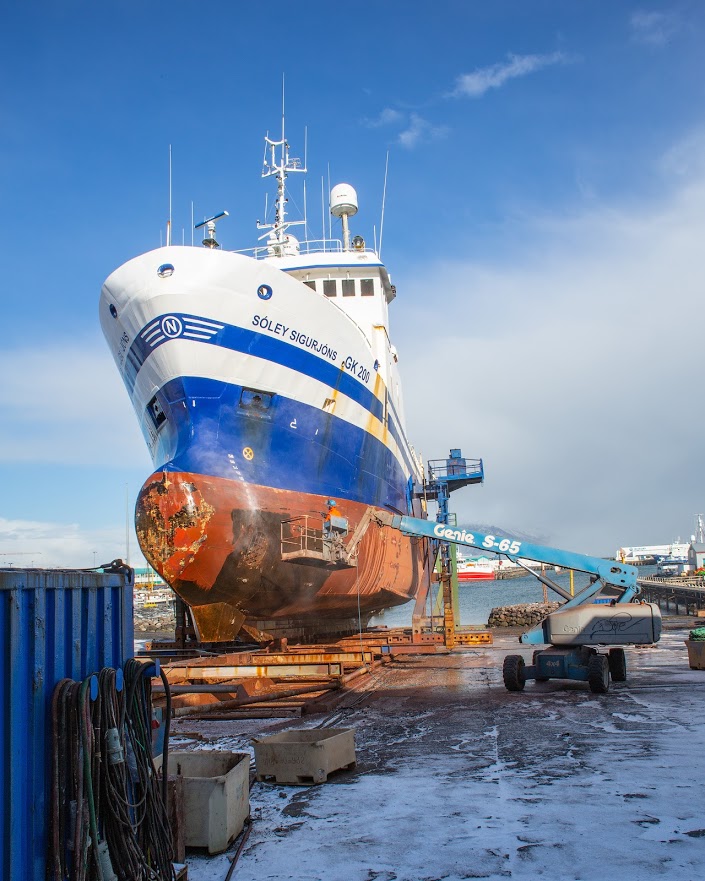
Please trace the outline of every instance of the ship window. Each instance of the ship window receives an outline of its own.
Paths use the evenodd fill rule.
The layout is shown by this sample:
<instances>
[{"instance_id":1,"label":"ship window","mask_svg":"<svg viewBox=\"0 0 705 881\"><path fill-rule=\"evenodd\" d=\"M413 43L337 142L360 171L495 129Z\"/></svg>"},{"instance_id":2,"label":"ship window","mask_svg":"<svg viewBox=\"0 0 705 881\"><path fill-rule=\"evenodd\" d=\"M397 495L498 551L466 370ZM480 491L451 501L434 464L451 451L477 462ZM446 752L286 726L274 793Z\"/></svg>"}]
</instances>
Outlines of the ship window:
<instances>
[{"instance_id":1,"label":"ship window","mask_svg":"<svg viewBox=\"0 0 705 881\"><path fill-rule=\"evenodd\" d=\"M332 297L336 296L336 280L323 280L323 292L326 297Z\"/></svg>"},{"instance_id":2,"label":"ship window","mask_svg":"<svg viewBox=\"0 0 705 881\"><path fill-rule=\"evenodd\" d=\"M310 288L315 291L316 289L316 282L314 281L305 281L304 284Z\"/></svg>"},{"instance_id":3,"label":"ship window","mask_svg":"<svg viewBox=\"0 0 705 881\"><path fill-rule=\"evenodd\" d=\"M374 296L374 279L363 279L360 281L361 293L362 296Z\"/></svg>"},{"instance_id":4,"label":"ship window","mask_svg":"<svg viewBox=\"0 0 705 881\"><path fill-rule=\"evenodd\" d=\"M241 393L239 405L241 409L253 414L254 415L260 415L265 414L270 407L272 402L273 395L270 393L254 389L243 388Z\"/></svg>"},{"instance_id":5,"label":"ship window","mask_svg":"<svg viewBox=\"0 0 705 881\"><path fill-rule=\"evenodd\" d=\"M354 279L343 279L342 282L342 294L344 297L355 296L355 284Z\"/></svg>"},{"instance_id":6,"label":"ship window","mask_svg":"<svg viewBox=\"0 0 705 881\"><path fill-rule=\"evenodd\" d=\"M154 396L149 402L147 406L147 411L155 428L158 429L166 422L166 416L156 396Z\"/></svg>"}]
</instances>

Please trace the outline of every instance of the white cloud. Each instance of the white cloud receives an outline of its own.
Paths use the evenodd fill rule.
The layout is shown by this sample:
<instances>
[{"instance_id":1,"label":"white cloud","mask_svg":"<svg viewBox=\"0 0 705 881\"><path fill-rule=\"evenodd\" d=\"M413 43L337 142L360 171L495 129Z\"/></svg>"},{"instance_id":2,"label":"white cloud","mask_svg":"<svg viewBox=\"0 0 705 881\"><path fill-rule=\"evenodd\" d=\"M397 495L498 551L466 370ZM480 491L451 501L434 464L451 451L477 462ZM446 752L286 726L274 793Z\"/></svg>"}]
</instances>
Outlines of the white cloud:
<instances>
[{"instance_id":1,"label":"white cloud","mask_svg":"<svg viewBox=\"0 0 705 881\"><path fill-rule=\"evenodd\" d=\"M461 75L457 78L455 89L450 93L449 97L482 97L488 90L499 88L511 79L523 77L549 66L567 63L568 59L563 52L555 52L550 54L540 55L515 55L510 53L506 62L500 63L477 69L470 73Z\"/></svg>"},{"instance_id":2,"label":"white cloud","mask_svg":"<svg viewBox=\"0 0 705 881\"><path fill-rule=\"evenodd\" d=\"M62 347L53 347L4 349L0 354L0 373L4 378L0 388L0 405L3 415L0 425L0 462L33 462L84 465L105 465L117 462L121 465L142 464L149 468L149 458L127 395L110 355L93 343L76 343Z\"/></svg>"},{"instance_id":3,"label":"white cloud","mask_svg":"<svg viewBox=\"0 0 705 881\"><path fill-rule=\"evenodd\" d=\"M547 536L549 543L585 552L613 552L622 544L666 542L691 533L693 513L705 509L705 482L702 465L702 437L705 432L705 409L700 392L703 369L702 349L703 305L702 241L705 237L705 175L670 180L670 192L657 203L626 206L603 204L587 213L526 219L505 253L495 261L443 260L430 268L408 267L406 282L396 278L404 308L392 314L392 332L399 349L409 411L409 435L428 458L442 457L450 446L461 446L465 455L485 458L487 479L484 488L466 490L452 500L462 522L484 522Z\"/></svg>"},{"instance_id":4,"label":"white cloud","mask_svg":"<svg viewBox=\"0 0 705 881\"><path fill-rule=\"evenodd\" d=\"M118 528L86 529L75 523L64 523L0 518L0 567L12 566L16 568L32 567L45 568L85 568L108 563L118 554L126 555L125 531ZM130 561L132 565L145 566L144 559L131 538Z\"/></svg>"},{"instance_id":5,"label":"white cloud","mask_svg":"<svg viewBox=\"0 0 705 881\"><path fill-rule=\"evenodd\" d=\"M666 45L680 28L680 21L677 15L672 13L637 11L630 17L630 23L632 38L637 42L650 45L659 46Z\"/></svg>"},{"instance_id":6,"label":"white cloud","mask_svg":"<svg viewBox=\"0 0 705 881\"><path fill-rule=\"evenodd\" d=\"M411 149L416 146L419 142L424 141L440 139L446 136L448 132L448 128L444 126L435 126L415 113L411 113L409 119L407 127L399 133L398 138L399 144L407 149Z\"/></svg>"},{"instance_id":7,"label":"white cloud","mask_svg":"<svg viewBox=\"0 0 705 881\"><path fill-rule=\"evenodd\" d=\"M660 161L660 169L662 174L671 177L679 177L686 181L694 178L705 177L705 127L700 127L671 147L664 155Z\"/></svg>"},{"instance_id":8,"label":"white cloud","mask_svg":"<svg viewBox=\"0 0 705 881\"><path fill-rule=\"evenodd\" d=\"M392 108L384 108L377 117L364 119L364 124L370 128L374 128L401 123L406 116L402 112Z\"/></svg>"},{"instance_id":9,"label":"white cloud","mask_svg":"<svg viewBox=\"0 0 705 881\"><path fill-rule=\"evenodd\" d=\"M377 117L363 120L363 124L370 128L392 127L400 130L396 136L397 143L408 149L412 149L420 143L443 138L448 134L448 128L444 126L436 126L415 112L400 111L392 108L384 108Z\"/></svg>"}]
</instances>

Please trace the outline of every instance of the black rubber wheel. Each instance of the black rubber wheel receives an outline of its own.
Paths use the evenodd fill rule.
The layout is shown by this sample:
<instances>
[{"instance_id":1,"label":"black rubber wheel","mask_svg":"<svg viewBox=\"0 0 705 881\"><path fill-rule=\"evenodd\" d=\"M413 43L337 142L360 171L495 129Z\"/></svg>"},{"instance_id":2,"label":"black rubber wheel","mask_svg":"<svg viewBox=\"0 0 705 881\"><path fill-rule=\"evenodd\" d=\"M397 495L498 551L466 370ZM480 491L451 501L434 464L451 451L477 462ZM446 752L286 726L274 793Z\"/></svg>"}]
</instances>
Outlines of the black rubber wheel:
<instances>
[{"instance_id":1,"label":"black rubber wheel","mask_svg":"<svg viewBox=\"0 0 705 881\"><path fill-rule=\"evenodd\" d=\"M596 654L590 658L588 665L588 681L590 689L593 693L602 694L608 692L610 675L608 658L606 655Z\"/></svg>"},{"instance_id":2,"label":"black rubber wheel","mask_svg":"<svg viewBox=\"0 0 705 881\"><path fill-rule=\"evenodd\" d=\"M597 654L597 650L593 647L587 646L580 646L581 659L581 663L586 666L589 664L590 658Z\"/></svg>"},{"instance_id":3,"label":"black rubber wheel","mask_svg":"<svg viewBox=\"0 0 705 881\"><path fill-rule=\"evenodd\" d=\"M526 680L524 674L525 663L523 657L519 655L509 655L505 657L503 665L503 680L506 688L510 691L520 691L524 689Z\"/></svg>"},{"instance_id":4,"label":"black rubber wheel","mask_svg":"<svg viewBox=\"0 0 705 881\"><path fill-rule=\"evenodd\" d=\"M534 650L532 658L532 664L536 667L536 660L537 656L541 653L541 650ZM545 682L549 681L549 677L540 677L536 675L534 678L536 682Z\"/></svg>"},{"instance_id":5,"label":"black rubber wheel","mask_svg":"<svg viewBox=\"0 0 705 881\"><path fill-rule=\"evenodd\" d=\"M626 658L624 649L620 648L613 648L609 650L608 657L609 670L612 681L617 682L622 682L626 681L627 677Z\"/></svg>"}]
</instances>

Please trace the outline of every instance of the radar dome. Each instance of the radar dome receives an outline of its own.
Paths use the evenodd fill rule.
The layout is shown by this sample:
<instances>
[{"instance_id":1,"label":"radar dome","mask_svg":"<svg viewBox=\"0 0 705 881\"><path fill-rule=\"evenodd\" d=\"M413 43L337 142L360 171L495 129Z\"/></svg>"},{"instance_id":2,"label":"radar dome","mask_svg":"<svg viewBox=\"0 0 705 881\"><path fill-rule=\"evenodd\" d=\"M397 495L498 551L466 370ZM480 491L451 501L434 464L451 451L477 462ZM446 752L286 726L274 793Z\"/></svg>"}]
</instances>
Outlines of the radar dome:
<instances>
[{"instance_id":1,"label":"radar dome","mask_svg":"<svg viewBox=\"0 0 705 881\"><path fill-rule=\"evenodd\" d=\"M346 215L351 216L357 213L358 209L357 195L355 189L348 184L342 183L332 187L330 198L330 210L332 215L336 217L341 217Z\"/></svg>"}]
</instances>

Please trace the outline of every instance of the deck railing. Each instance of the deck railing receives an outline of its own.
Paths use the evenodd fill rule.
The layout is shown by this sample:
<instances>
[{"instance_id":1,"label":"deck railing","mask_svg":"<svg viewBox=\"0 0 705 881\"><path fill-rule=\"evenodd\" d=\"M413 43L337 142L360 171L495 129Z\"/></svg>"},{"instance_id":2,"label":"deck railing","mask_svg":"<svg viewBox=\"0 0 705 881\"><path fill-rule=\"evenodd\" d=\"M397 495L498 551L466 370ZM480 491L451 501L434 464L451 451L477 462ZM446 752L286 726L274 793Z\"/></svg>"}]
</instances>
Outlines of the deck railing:
<instances>
[{"instance_id":1,"label":"deck railing","mask_svg":"<svg viewBox=\"0 0 705 881\"><path fill-rule=\"evenodd\" d=\"M319 554L323 553L323 539L321 526L322 518L309 515L303 515L282 521L281 526L281 547L282 555L294 553L311 552ZM319 524L318 528L311 525L309 521Z\"/></svg>"},{"instance_id":2,"label":"deck railing","mask_svg":"<svg viewBox=\"0 0 705 881\"><path fill-rule=\"evenodd\" d=\"M481 476L483 472L482 459L449 458L440 460L430 460L428 464L430 480L459 478L468 477Z\"/></svg>"}]
</instances>

